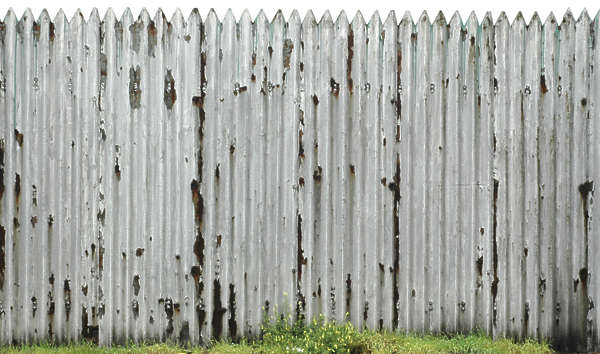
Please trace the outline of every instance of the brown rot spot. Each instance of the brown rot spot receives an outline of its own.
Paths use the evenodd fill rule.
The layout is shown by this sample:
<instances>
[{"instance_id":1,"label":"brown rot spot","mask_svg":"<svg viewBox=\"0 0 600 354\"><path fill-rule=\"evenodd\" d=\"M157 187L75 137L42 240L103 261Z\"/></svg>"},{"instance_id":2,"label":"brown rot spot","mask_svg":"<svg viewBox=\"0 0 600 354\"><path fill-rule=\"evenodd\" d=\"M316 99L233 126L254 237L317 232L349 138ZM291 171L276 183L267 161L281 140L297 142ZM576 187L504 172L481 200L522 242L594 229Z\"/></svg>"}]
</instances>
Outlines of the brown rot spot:
<instances>
[{"instance_id":1,"label":"brown rot spot","mask_svg":"<svg viewBox=\"0 0 600 354\"><path fill-rule=\"evenodd\" d=\"M351 304L352 292L352 285L351 274L347 273L346 279L345 283L346 283L346 309L346 313L350 313Z\"/></svg>"},{"instance_id":2,"label":"brown rot spot","mask_svg":"<svg viewBox=\"0 0 600 354\"><path fill-rule=\"evenodd\" d=\"M579 269L579 279L581 283L582 287L583 291L587 290L588 274L588 270L586 267Z\"/></svg>"},{"instance_id":3,"label":"brown rot spot","mask_svg":"<svg viewBox=\"0 0 600 354\"><path fill-rule=\"evenodd\" d=\"M0 225L0 290L4 289L3 288L5 276L5 247L6 235L6 231L3 225Z\"/></svg>"},{"instance_id":4,"label":"brown rot spot","mask_svg":"<svg viewBox=\"0 0 600 354\"><path fill-rule=\"evenodd\" d=\"M50 42L54 42L55 36L55 24L52 22L50 22L49 25L49 40Z\"/></svg>"},{"instance_id":5,"label":"brown rot spot","mask_svg":"<svg viewBox=\"0 0 600 354\"><path fill-rule=\"evenodd\" d=\"M355 165L351 164L349 166L351 175L353 175L354 177L355 173Z\"/></svg>"},{"instance_id":6,"label":"brown rot spot","mask_svg":"<svg viewBox=\"0 0 600 354\"><path fill-rule=\"evenodd\" d=\"M477 267L478 275L481 279L482 276L483 270L483 256L479 256L476 262Z\"/></svg>"},{"instance_id":7,"label":"brown rot spot","mask_svg":"<svg viewBox=\"0 0 600 354\"><path fill-rule=\"evenodd\" d=\"M381 179L381 183L384 187L387 186L387 179L388 178L384 177L382 178Z\"/></svg>"},{"instance_id":8,"label":"brown rot spot","mask_svg":"<svg viewBox=\"0 0 600 354\"><path fill-rule=\"evenodd\" d=\"M353 81L351 76L352 74L353 49L354 45L354 34L352 29L350 29L348 36L348 53L346 65L347 65L346 70L347 81L348 89L351 96L353 93Z\"/></svg>"},{"instance_id":9,"label":"brown rot spot","mask_svg":"<svg viewBox=\"0 0 600 354\"><path fill-rule=\"evenodd\" d=\"M88 290L88 286L87 284L83 284L81 287L82 292L84 296L87 296Z\"/></svg>"},{"instance_id":10,"label":"brown rot spot","mask_svg":"<svg viewBox=\"0 0 600 354\"><path fill-rule=\"evenodd\" d=\"M5 190L4 177L4 170L5 164L4 160L5 150L5 144L4 139L0 139L0 201L2 198Z\"/></svg>"},{"instance_id":11,"label":"brown rot spot","mask_svg":"<svg viewBox=\"0 0 600 354\"><path fill-rule=\"evenodd\" d=\"M15 194L15 198L17 206L19 204L21 188L21 181L20 176L21 175L17 174L15 176L15 190L14 188Z\"/></svg>"},{"instance_id":12,"label":"brown rot spot","mask_svg":"<svg viewBox=\"0 0 600 354\"><path fill-rule=\"evenodd\" d=\"M32 33L34 38L36 42L39 42L40 34L40 25L39 23L34 21L33 24L32 29Z\"/></svg>"},{"instance_id":13,"label":"brown rot spot","mask_svg":"<svg viewBox=\"0 0 600 354\"><path fill-rule=\"evenodd\" d=\"M480 234L483 236L485 232L485 230L482 226L480 229Z\"/></svg>"},{"instance_id":14,"label":"brown rot spot","mask_svg":"<svg viewBox=\"0 0 600 354\"><path fill-rule=\"evenodd\" d=\"M366 321L367 321L368 317L369 304L367 300L364 304L363 315L363 320Z\"/></svg>"},{"instance_id":15,"label":"brown rot spot","mask_svg":"<svg viewBox=\"0 0 600 354\"><path fill-rule=\"evenodd\" d=\"M144 253L145 249L143 248L137 248L135 254L137 257L141 257Z\"/></svg>"},{"instance_id":16,"label":"brown rot spot","mask_svg":"<svg viewBox=\"0 0 600 354\"><path fill-rule=\"evenodd\" d=\"M235 288L234 284L229 284L229 299L228 304L230 315L228 322L229 336L234 339L237 337L237 332L236 309L236 297Z\"/></svg>"},{"instance_id":17,"label":"brown rot spot","mask_svg":"<svg viewBox=\"0 0 600 354\"><path fill-rule=\"evenodd\" d=\"M187 43L188 42L191 40L191 36L188 34L187 33L184 37L184 39Z\"/></svg>"},{"instance_id":18,"label":"brown rot spot","mask_svg":"<svg viewBox=\"0 0 600 354\"><path fill-rule=\"evenodd\" d=\"M222 235L218 234L220 235L217 235L216 242L216 247L219 248L220 248L222 239Z\"/></svg>"},{"instance_id":19,"label":"brown rot spot","mask_svg":"<svg viewBox=\"0 0 600 354\"><path fill-rule=\"evenodd\" d=\"M291 39L285 39L283 47L283 62L284 68L285 68L289 69L290 67L291 55L294 48L294 45Z\"/></svg>"},{"instance_id":20,"label":"brown rot spot","mask_svg":"<svg viewBox=\"0 0 600 354\"><path fill-rule=\"evenodd\" d=\"M305 157L304 147L303 140L303 132L304 131L300 130L298 132L298 157L302 159Z\"/></svg>"},{"instance_id":21,"label":"brown rot spot","mask_svg":"<svg viewBox=\"0 0 600 354\"><path fill-rule=\"evenodd\" d=\"M587 100L586 98L582 98L581 100L581 104L584 108L587 104Z\"/></svg>"},{"instance_id":22,"label":"brown rot spot","mask_svg":"<svg viewBox=\"0 0 600 354\"><path fill-rule=\"evenodd\" d=\"M188 344L190 340L189 327L189 322L187 321L183 321L182 326L180 330L179 339L180 343L184 344Z\"/></svg>"},{"instance_id":23,"label":"brown rot spot","mask_svg":"<svg viewBox=\"0 0 600 354\"><path fill-rule=\"evenodd\" d=\"M133 278L133 285L134 295L137 296L138 296L140 289L140 276L136 274Z\"/></svg>"},{"instance_id":24,"label":"brown rot spot","mask_svg":"<svg viewBox=\"0 0 600 354\"><path fill-rule=\"evenodd\" d=\"M115 176L116 176L118 181L122 180L121 179L121 171L118 158L119 157L115 158Z\"/></svg>"},{"instance_id":25,"label":"brown rot spot","mask_svg":"<svg viewBox=\"0 0 600 354\"><path fill-rule=\"evenodd\" d=\"M313 174L313 178L316 182L320 182L322 177L322 170L321 166L317 166L317 170L316 168Z\"/></svg>"},{"instance_id":26,"label":"brown rot spot","mask_svg":"<svg viewBox=\"0 0 600 354\"><path fill-rule=\"evenodd\" d=\"M314 95L312 95L313 102L315 106L319 104L319 100L316 94Z\"/></svg>"},{"instance_id":27,"label":"brown rot spot","mask_svg":"<svg viewBox=\"0 0 600 354\"><path fill-rule=\"evenodd\" d=\"M97 345L99 340L99 326L93 326L88 324L88 317L87 308L84 306L82 306L82 328L81 337ZM94 316L94 308L92 308L92 319Z\"/></svg>"},{"instance_id":28,"label":"brown rot spot","mask_svg":"<svg viewBox=\"0 0 600 354\"><path fill-rule=\"evenodd\" d=\"M142 94L141 85L141 70L138 64L135 68L132 66L129 71L129 92L130 106L132 110L137 109L141 107L141 92Z\"/></svg>"},{"instance_id":29,"label":"brown rot spot","mask_svg":"<svg viewBox=\"0 0 600 354\"><path fill-rule=\"evenodd\" d=\"M590 219L589 210L590 196L593 195L594 190L594 186L593 181L586 181L578 186L578 190L580 194L582 202L583 214L584 220L584 230L586 241L587 241L589 221Z\"/></svg>"},{"instance_id":30,"label":"brown rot spot","mask_svg":"<svg viewBox=\"0 0 600 354\"><path fill-rule=\"evenodd\" d=\"M164 300L164 309L167 319L167 324L166 335L169 336L173 333L174 329L173 324L173 316L174 310L173 303L172 299L168 298L167 298L165 299ZM161 302L160 298L159 300L159 304Z\"/></svg>"},{"instance_id":31,"label":"brown rot spot","mask_svg":"<svg viewBox=\"0 0 600 354\"><path fill-rule=\"evenodd\" d=\"M222 307L221 296L221 290L220 281L215 278L213 286L213 305L212 328L213 337L217 340L221 338L223 327L223 316L227 310Z\"/></svg>"},{"instance_id":32,"label":"brown rot spot","mask_svg":"<svg viewBox=\"0 0 600 354\"><path fill-rule=\"evenodd\" d=\"M37 224L38 220L37 216L32 216L31 219L31 223L33 228L35 228L36 224Z\"/></svg>"},{"instance_id":33,"label":"brown rot spot","mask_svg":"<svg viewBox=\"0 0 600 354\"><path fill-rule=\"evenodd\" d=\"M200 279L201 274L201 270L200 266L192 266L190 271L190 275L192 276L196 283L198 283Z\"/></svg>"},{"instance_id":34,"label":"brown rot spot","mask_svg":"<svg viewBox=\"0 0 600 354\"><path fill-rule=\"evenodd\" d=\"M548 91L548 89L546 83L545 75L543 73L540 77L540 87L542 94L546 94Z\"/></svg>"},{"instance_id":35,"label":"brown rot spot","mask_svg":"<svg viewBox=\"0 0 600 354\"><path fill-rule=\"evenodd\" d=\"M97 218L101 225L105 226L105 221L106 209L103 208L99 210L97 214Z\"/></svg>"},{"instance_id":36,"label":"brown rot spot","mask_svg":"<svg viewBox=\"0 0 600 354\"><path fill-rule=\"evenodd\" d=\"M411 295L413 298L416 297L416 290L414 289L411 290Z\"/></svg>"},{"instance_id":37,"label":"brown rot spot","mask_svg":"<svg viewBox=\"0 0 600 354\"><path fill-rule=\"evenodd\" d=\"M164 80L164 102L168 110L171 110L177 98L175 83L171 70L167 70Z\"/></svg>"},{"instance_id":38,"label":"brown rot spot","mask_svg":"<svg viewBox=\"0 0 600 354\"><path fill-rule=\"evenodd\" d=\"M37 299L34 295L31 299L31 309L33 317L35 318L35 314L37 311Z\"/></svg>"},{"instance_id":39,"label":"brown rot spot","mask_svg":"<svg viewBox=\"0 0 600 354\"><path fill-rule=\"evenodd\" d=\"M301 187L305 185L305 181L304 177L299 177L299 181L298 179L299 186L301 186Z\"/></svg>"},{"instance_id":40,"label":"brown rot spot","mask_svg":"<svg viewBox=\"0 0 600 354\"><path fill-rule=\"evenodd\" d=\"M71 308L71 297L70 280L66 279L64 282L63 288L64 294L64 303L66 314L66 319L68 322Z\"/></svg>"},{"instance_id":41,"label":"brown rot spot","mask_svg":"<svg viewBox=\"0 0 600 354\"><path fill-rule=\"evenodd\" d=\"M498 276L498 249L497 236L498 214L498 204L497 206L499 191L499 180L494 179L493 190L493 203L492 226L493 226L492 233L492 255L493 279L491 287L492 303L495 305L497 295L499 279ZM497 315L496 306L494 307L492 318L493 323L496 324Z\"/></svg>"},{"instance_id":42,"label":"brown rot spot","mask_svg":"<svg viewBox=\"0 0 600 354\"><path fill-rule=\"evenodd\" d=\"M303 243L302 220L302 217L298 212L297 217L297 257L296 261L297 267L297 284L299 290L300 288L302 278L303 265L305 265L307 260L304 256Z\"/></svg>"}]
</instances>

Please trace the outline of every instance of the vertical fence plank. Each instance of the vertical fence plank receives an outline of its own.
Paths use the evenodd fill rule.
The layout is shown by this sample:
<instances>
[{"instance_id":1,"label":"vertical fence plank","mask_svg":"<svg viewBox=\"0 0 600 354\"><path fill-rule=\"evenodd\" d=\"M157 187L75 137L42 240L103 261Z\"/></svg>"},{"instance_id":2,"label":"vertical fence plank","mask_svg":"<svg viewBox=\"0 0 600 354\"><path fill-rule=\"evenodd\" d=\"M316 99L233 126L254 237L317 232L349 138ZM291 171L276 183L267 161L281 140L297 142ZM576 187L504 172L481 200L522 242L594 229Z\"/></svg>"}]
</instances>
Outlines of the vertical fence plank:
<instances>
[{"instance_id":1,"label":"vertical fence plank","mask_svg":"<svg viewBox=\"0 0 600 354\"><path fill-rule=\"evenodd\" d=\"M503 12L496 22L494 34L495 38L493 93L494 91L494 139L496 146L494 150L493 205L493 228L492 233L493 271L494 275L491 290L493 305L492 323L494 337L501 337L506 336L508 322L507 315L507 307L509 295L507 285L508 281L507 244L508 223L507 210L507 194L508 188L507 175L508 163L507 159L509 146L507 137L509 114L508 76L509 70L507 61L510 25L506 16Z\"/></svg>"},{"instance_id":2,"label":"vertical fence plank","mask_svg":"<svg viewBox=\"0 0 600 354\"><path fill-rule=\"evenodd\" d=\"M411 330L411 301L412 291L410 281L411 264L412 260L411 237L411 211L412 205L410 176L411 154L411 132L410 125L412 118L413 105L412 101L414 96L413 89L414 82L413 78L414 62L414 42L413 35L414 25L410 13L406 12L399 24L399 40L398 69L400 73L398 85L399 97L399 120L400 140L399 144L401 167L400 182L399 233L399 242L402 246L399 252L400 275L399 304L399 329L404 332ZM370 139L367 135L364 139Z\"/></svg>"},{"instance_id":3,"label":"vertical fence plank","mask_svg":"<svg viewBox=\"0 0 600 354\"><path fill-rule=\"evenodd\" d=\"M575 313L572 303L572 297L570 293L573 288L572 269L572 254L573 244L567 235L576 236L572 235L573 229L572 223L573 219L572 201L573 193L578 193L572 184L572 158L571 151L572 147L571 136L573 124L572 105L572 85L573 49L575 45L575 22L569 10L560 25L559 50L557 78L557 145L556 168L557 178L556 183L557 189L556 217L558 222L557 229L557 283L557 289L558 297L555 307L556 334L563 334L562 338L557 337L557 341L567 341L572 338L569 334L569 326ZM563 292L558 289L569 289Z\"/></svg>"},{"instance_id":4,"label":"vertical fence plank","mask_svg":"<svg viewBox=\"0 0 600 354\"><path fill-rule=\"evenodd\" d=\"M462 93L462 64L462 44L461 37L463 24L459 14L455 13L451 19L449 25L450 30L448 42L447 69L446 85L447 89L447 105L445 131L445 141L446 153L444 169L444 182L443 193L445 197L444 206L444 233L445 241L442 247L445 251L445 263L446 271L443 276L447 280L442 288L445 292L445 300L443 306L443 317L447 321L441 329L450 333L459 330L458 323L462 282L464 276L463 271L459 266L460 242L462 238L460 234L460 200L460 174L461 170L459 129L461 122L461 111L462 105L459 104Z\"/></svg>"},{"instance_id":5,"label":"vertical fence plank","mask_svg":"<svg viewBox=\"0 0 600 354\"><path fill-rule=\"evenodd\" d=\"M299 138L299 131L302 118L301 111L300 91L301 33L301 20L298 12L294 11L288 21L282 49L283 70L282 79L283 92L284 96L282 104L283 117L282 128L282 145L284 154L282 164L283 193L282 202L282 236L286 238L287 242L282 252L281 258L288 260L288 269L283 269L282 280L282 291L284 295L284 305L290 307L283 309L291 314L296 312L296 320L303 311L300 301L304 301L304 295L298 296L301 286L301 275L303 264L302 223L299 202L300 191L298 166L300 161Z\"/></svg>"},{"instance_id":6,"label":"vertical fence plank","mask_svg":"<svg viewBox=\"0 0 600 354\"><path fill-rule=\"evenodd\" d=\"M16 64L19 34L18 33L18 20L11 8L3 19L2 37L1 43L2 56L0 60L0 109L4 118L0 120L0 248L0 296L2 317L0 315L0 342L5 343L12 341L13 337L13 308L11 304L13 296L12 257L11 246L12 238L11 202L12 196L10 182L12 174L12 148L16 142L14 136L14 121L16 113L17 81L17 68Z\"/></svg>"},{"instance_id":7,"label":"vertical fence plank","mask_svg":"<svg viewBox=\"0 0 600 354\"><path fill-rule=\"evenodd\" d=\"M539 79L540 109L540 114L538 118L539 133L538 140L538 158L540 162L540 167L538 174L540 192L539 211L540 224L539 228L540 240L540 276L538 285L539 296L539 318L540 328L539 337L544 338L550 338L553 334L555 312L556 277L555 256L557 251L555 244L557 236L555 206L557 202L556 187L556 153L557 149L555 123L556 119L557 77L556 73L558 54L558 43L557 24L554 16L550 15L543 24L542 72Z\"/></svg>"},{"instance_id":8,"label":"vertical fence plank","mask_svg":"<svg viewBox=\"0 0 600 354\"><path fill-rule=\"evenodd\" d=\"M350 75L347 83L351 98L351 124L349 162L350 175L349 182L351 193L351 217L353 221L351 230L352 236L352 282L351 286L352 300L350 314L351 322L362 328L367 323L364 317L367 299L366 292L366 257L366 241L364 235L366 225L365 212L363 205L365 194L365 177L366 173L365 158L365 145L366 141L365 130L365 111L366 93L364 89L366 83L365 70L367 63L366 43L367 29L362 15L359 11L352 20L351 29L348 40L348 61L352 68L347 68Z\"/></svg>"},{"instance_id":9,"label":"vertical fence plank","mask_svg":"<svg viewBox=\"0 0 600 354\"><path fill-rule=\"evenodd\" d=\"M537 145L540 130L538 124L540 93L539 76L541 72L540 44L541 40L541 23L539 17L535 14L526 29L524 55L523 115L524 119L523 128L523 156L525 196L524 209L524 227L523 231L524 239L524 282L525 286L524 311L524 320L522 333L523 337L537 337L538 317L533 315L539 312L538 286L540 277L539 268L539 188L538 184L540 168Z\"/></svg>"},{"instance_id":10,"label":"vertical fence plank","mask_svg":"<svg viewBox=\"0 0 600 354\"><path fill-rule=\"evenodd\" d=\"M600 239L597 237L591 237L588 242L588 257L590 273L589 292L587 320L587 328L588 342L588 348L595 348L600 344L599 329L600 313L594 304L600 303L600 287L598 282L594 281L596 272L600 269L600 258L591 256L597 254L600 249ZM600 181L600 166L599 162L600 154L599 148L600 128L599 120L592 118L591 125L591 145L590 149L591 181ZM600 71L594 69L590 74L590 117L597 117L599 112L600 104ZM594 68L600 66L600 52L599 48L600 34L600 12L594 18L590 28L590 32L592 47L591 64ZM600 207L596 206L592 203L591 220L600 219ZM599 227L592 222L590 226L589 235L597 235Z\"/></svg>"},{"instance_id":11,"label":"vertical fence plank","mask_svg":"<svg viewBox=\"0 0 600 354\"><path fill-rule=\"evenodd\" d=\"M491 294L492 285L494 280L494 265L493 238L494 234L493 211L493 195L494 191L493 170L493 163L494 151L496 147L493 135L494 107L494 31L491 13L487 12L481 23L481 31L478 41L480 53L478 72L478 91L477 104L479 112L478 131L479 147L477 157L478 165L477 180L480 185L477 191L476 198L479 234L477 266L478 276L477 282L475 327L488 333L492 331L493 300Z\"/></svg>"},{"instance_id":12,"label":"vertical fence plank","mask_svg":"<svg viewBox=\"0 0 600 354\"><path fill-rule=\"evenodd\" d=\"M427 83L429 102L427 106L428 111L427 115L429 136L427 147L428 171L428 227L429 241L426 246L428 267L428 276L426 286L428 293L425 299L426 331L437 333L441 331L442 317L441 309L442 293L441 285L444 268L441 256L445 251L442 247L442 240L445 236L442 231L443 219L442 209L443 203L442 185L443 177L443 161L445 152L444 139L445 93L446 88L445 81L447 68L444 60L432 60L429 63L430 77ZM432 25L432 58L441 58L445 56L448 40L447 22L441 11L436 17Z\"/></svg>"},{"instance_id":13,"label":"vertical fence plank","mask_svg":"<svg viewBox=\"0 0 600 354\"><path fill-rule=\"evenodd\" d=\"M364 207L366 215L366 225L365 234L368 238L366 245L366 296L368 303L368 309L365 309L366 315L366 323L369 328L379 328L380 302L380 287L383 274L383 265L379 263L378 246L378 241L381 236L378 221L377 201L379 196L377 190L380 182L378 178L380 173L378 160L380 140L379 128L380 124L379 106L380 92L380 78L379 74L380 46L379 40L381 31L381 22L378 12L375 12L369 21L367 28L368 41L367 46L366 89L366 122L365 131L367 135L365 163L365 191L366 195ZM326 224L326 219L320 221Z\"/></svg>"},{"instance_id":14,"label":"vertical fence plank","mask_svg":"<svg viewBox=\"0 0 600 354\"><path fill-rule=\"evenodd\" d=\"M381 256L384 267L384 285L382 291L383 300L382 305L383 328L390 329L396 329L398 313L396 303L398 297L397 278L398 267L397 265L399 244L397 243L398 213L398 195L397 191L399 160L396 134L397 116L396 112L397 88L397 53L398 49L397 34L398 25L395 14L392 10L383 24L382 39L383 43L382 54L382 89L380 103L381 116L381 146L380 162L382 166L381 184L379 188L382 194L379 210L383 213L380 248Z\"/></svg>"}]
</instances>

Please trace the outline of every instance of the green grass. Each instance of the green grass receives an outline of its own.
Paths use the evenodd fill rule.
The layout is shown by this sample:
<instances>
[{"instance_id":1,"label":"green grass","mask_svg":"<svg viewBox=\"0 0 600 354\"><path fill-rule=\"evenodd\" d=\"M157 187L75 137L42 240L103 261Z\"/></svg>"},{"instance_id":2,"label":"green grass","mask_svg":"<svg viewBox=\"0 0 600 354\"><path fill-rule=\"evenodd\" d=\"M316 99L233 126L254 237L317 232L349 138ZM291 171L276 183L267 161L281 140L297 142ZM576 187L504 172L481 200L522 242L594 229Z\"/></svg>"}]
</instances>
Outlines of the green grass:
<instances>
[{"instance_id":1,"label":"green grass","mask_svg":"<svg viewBox=\"0 0 600 354\"><path fill-rule=\"evenodd\" d=\"M239 344L224 340L212 343L206 348L195 347L189 348L171 344L138 345L134 344L109 348L100 348L92 344L78 344L59 346L45 344L17 347L0 347L1 353L152 353L166 353L170 354L189 353L396 353L400 352L421 353L541 353L552 352L547 343L541 343L530 340L520 343L516 343L508 339L493 340L483 334L446 336L438 335L410 335L386 332L360 331L348 323L338 324L321 319L305 325L300 322L293 324L283 320L266 322L263 326L263 334L261 339L254 341L242 340Z\"/></svg>"}]
</instances>

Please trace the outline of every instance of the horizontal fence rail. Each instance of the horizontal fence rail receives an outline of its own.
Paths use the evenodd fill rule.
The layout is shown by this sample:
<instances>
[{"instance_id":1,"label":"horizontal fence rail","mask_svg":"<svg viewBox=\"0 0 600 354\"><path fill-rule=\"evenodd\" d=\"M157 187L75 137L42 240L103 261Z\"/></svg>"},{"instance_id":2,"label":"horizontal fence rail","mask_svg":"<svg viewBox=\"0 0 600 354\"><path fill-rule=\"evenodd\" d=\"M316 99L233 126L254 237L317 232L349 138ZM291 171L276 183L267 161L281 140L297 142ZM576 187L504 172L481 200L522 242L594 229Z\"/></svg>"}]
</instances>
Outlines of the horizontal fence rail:
<instances>
[{"instance_id":1,"label":"horizontal fence rail","mask_svg":"<svg viewBox=\"0 0 600 354\"><path fill-rule=\"evenodd\" d=\"M542 23L536 14L527 24L520 14L511 23L503 13L495 22L488 13L480 23L473 13L464 23L457 13L448 22L441 13L432 21L425 12L415 23L408 13L398 20L392 11L383 23L377 12L367 22L359 12L351 21L343 12L334 21L328 11L318 22L310 12L302 20L296 11L286 22L280 11L270 22L262 12L253 20L246 11L237 21L230 11L221 21L213 11L204 19L194 10L186 20L178 10L169 21L160 10L153 18L144 9L136 21L128 9L119 20L111 10L101 19L96 10L86 19L78 11L69 22L61 10L52 21L45 10L36 21L29 10L19 19L10 11L0 25L0 343L21 343L91 339L105 345L129 341L173 340L204 344L211 338L258 335L263 318L280 314L307 320L323 315L335 321L350 320L355 326L409 332L466 332L482 330L495 337L544 338L563 350L599 350L600 262L600 209L594 205L594 189L600 178L600 21L583 12L577 20L569 11L559 23L552 15Z\"/></svg>"}]
</instances>

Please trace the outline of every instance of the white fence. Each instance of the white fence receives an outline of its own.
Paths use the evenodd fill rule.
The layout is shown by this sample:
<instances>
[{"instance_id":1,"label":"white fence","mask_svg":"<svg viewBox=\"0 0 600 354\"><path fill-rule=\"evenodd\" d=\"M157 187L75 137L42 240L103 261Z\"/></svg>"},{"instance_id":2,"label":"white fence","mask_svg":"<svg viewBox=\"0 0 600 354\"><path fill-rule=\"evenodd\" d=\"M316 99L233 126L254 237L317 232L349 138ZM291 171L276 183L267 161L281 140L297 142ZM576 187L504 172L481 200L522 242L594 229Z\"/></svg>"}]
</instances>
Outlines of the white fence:
<instances>
[{"instance_id":1,"label":"white fence","mask_svg":"<svg viewBox=\"0 0 600 354\"><path fill-rule=\"evenodd\" d=\"M10 11L0 27L0 343L93 339L105 344L134 340L178 340L204 344L209 338L258 334L264 314L286 313L311 319L321 313L340 322L347 316L356 326L415 332L449 332L482 330L495 336L549 338L557 349L599 350L600 254L600 208L594 206L594 181L600 180L600 23L584 12L577 20L568 12L562 20L533 18L528 24L520 15L510 23L506 16L462 19L456 14L447 22L444 16L397 19L392 12L383 23L377 13L367 21L359 13L351 20L343 13L334 21L328 12L318 22L310 12L303 20L296 12L286 21L279 12L271 22L261 13L253 20L246 11L238 21L229 12L221 22L212 11L204 20L196 10L185 20L179 11L168 21L160 11L153 18L144 10L135 21L129 10L118 20L110 10L102 20L95 10L87 20L77 12L69 22L61 11L52 21L45 11L36 21L29 10L20 20Z\"/></svg>"}]
</instances>

